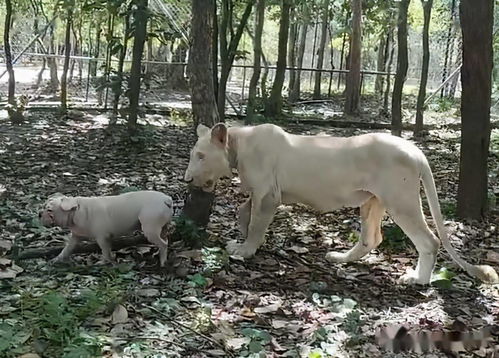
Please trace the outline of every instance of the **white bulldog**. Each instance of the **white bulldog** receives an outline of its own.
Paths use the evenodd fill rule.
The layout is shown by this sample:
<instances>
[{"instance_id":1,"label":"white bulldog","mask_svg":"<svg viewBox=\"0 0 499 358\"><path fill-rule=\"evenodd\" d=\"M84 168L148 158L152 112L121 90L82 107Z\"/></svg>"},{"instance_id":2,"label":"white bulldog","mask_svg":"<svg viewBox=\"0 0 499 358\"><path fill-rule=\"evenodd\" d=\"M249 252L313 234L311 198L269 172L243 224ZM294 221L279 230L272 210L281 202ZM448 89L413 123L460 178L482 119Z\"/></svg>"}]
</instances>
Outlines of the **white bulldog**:
<instances>
[{"instance_id":1,"label":"white bulldog","mask_svg":"<svg viewBox=\"0 0 499 358\"><path fill-rule=\"evenodd\" d=\"M164 266L167 260L167 242L161 238L162 228L171 222L173 214L173 203L171 197L160 192L152 191L136 191L114 196L92 197L68 197L58 193L50 197L46 202L43 209L38 215L44 227L56 226L71 229L71 237L62 251L55 259L56 262L67 260L81 239L95 239L102 251L104 260L113 262L114 258L111 252L110 238L124 235L140 228L148 240L159 247L159 257L160 265Z\"/></svg>"},{"instance_id":2,"label":"white bulldog","mask_svg":"<svg viewBox=\"0 0 499 358\"><path fill-rule=\"evenodd\" d=\"M241 244L230 242L227 248L230 253L250 258L264 242L265 233L275 214L277 207L281 204L303 203L323 212L329 212L342 207L360 207L362 227L360 241L348 252L328 252L325 258L332 262L347 262L360 259L382 242L380 226L386 210L414 244L419 254L417 267L403 276L402 281L407 283L428 284L436 261L437 252L441 242L454 261L469 274L487 282L499 282L498 275L492 267L485 265L480 266L470 264L461 258L451 245L446 233L431 168L423 152L407 140L386 134L368 134L345 138L328 136L293 135L274 125L267 124L250 127L228 128L220 122L211 129L200 124L197 129L198 139L192 151L184 180L211 192L219 178L231 175L231 168L237 168L243 190L250 192L251 196L240 208L239 219L241 231L246 240ZM421 205L420 186L421 180L424 188L439 237L438 239L427 226Z\"/></svg>"}]
</instances>

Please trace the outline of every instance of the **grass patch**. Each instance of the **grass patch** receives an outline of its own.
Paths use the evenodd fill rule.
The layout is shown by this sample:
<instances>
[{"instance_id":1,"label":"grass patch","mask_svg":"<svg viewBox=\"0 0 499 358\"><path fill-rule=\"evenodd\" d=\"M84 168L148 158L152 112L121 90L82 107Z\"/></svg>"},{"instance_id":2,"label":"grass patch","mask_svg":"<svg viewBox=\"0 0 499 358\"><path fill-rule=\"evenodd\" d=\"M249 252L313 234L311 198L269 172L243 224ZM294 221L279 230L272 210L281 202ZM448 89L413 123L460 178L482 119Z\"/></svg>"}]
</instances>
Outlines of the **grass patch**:
<instances>
[{"instance_id":1,"label":"grass patch","mask_svg":"<svg viewBox=\"0 0 499 358\"><path fill-rule=\"evenodd\" d=\"M90 323L96 318L109 316L117 304L124 302L127 296L127 287L136 274L129 270L124 274L115 268L109 268L102 271L89 286L82 289L63 288L35 291L11 288L13 295L18 295L19 310L10 313L7 318L0 321L0 356L8 358L31 352L35 352L46 357L83 358L100 356L102 347L105 343L102 333L96 332Z\"/></svg>"}]
</instances>

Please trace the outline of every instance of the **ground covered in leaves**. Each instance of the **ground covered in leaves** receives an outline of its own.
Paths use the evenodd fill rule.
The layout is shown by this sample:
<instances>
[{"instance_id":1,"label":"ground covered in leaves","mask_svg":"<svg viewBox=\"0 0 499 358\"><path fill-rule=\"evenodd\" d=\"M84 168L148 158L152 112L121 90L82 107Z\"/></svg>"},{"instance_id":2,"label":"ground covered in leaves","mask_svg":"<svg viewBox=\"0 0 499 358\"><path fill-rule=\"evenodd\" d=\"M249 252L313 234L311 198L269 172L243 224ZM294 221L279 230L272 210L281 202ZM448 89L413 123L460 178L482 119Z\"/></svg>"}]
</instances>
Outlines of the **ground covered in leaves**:
<instances>
[{"instance_id":1,"label":"ground covered in leaves","mask_svg":"<svg viewBox=\"0 0 499 358\"><path fill-rule=\"evenodd\" d=\"M448 255L442 251L432 287L404 287L396 284L396 279L415 263L416 251L388 216L384 223L385 243L360 263L331 265L323 259L328 250L347 250L357 238L360 227L358 209L345 209L322 216L301 205L281 207L270 228L267 242L254 259L242 261L228 256L224 249L226 241L240 237L236 222L236 208L245 198L238 192L238 177L220 183L207 239L180 219L175 222L183 236L180 240L171 240L169 266L163 270L157 266L156 248L146 245L122 249L117 253L118 263L114 266L98 264L99 254L76 254L69 266L50 265L48 257L19 261L14 258L26 249L61 246L68 232L41 227L36 215L47 196L55 192L84 196L114 194L129 190L155 189L173 196L178 214L183 204L184 185L181 180L188 161L188 153L195 139L191 127L156 116L149 116L137 135L130 138L122 125L106 131L107 118L97 113L83 113L61 121L52 112L29 112L26 123L15 127L4 120L0 126L0 357L194 357L217 356L272 357L368 357L410 356L415 353L386 353L375 341L376 328L386 325L406 324L436 331L458 321L467 329L478 329L499 323L499 286L482 285L468 277L452 263ZM448 230L454 244L468 260L499 266L499 217L496 210L482 223L466 223L455 220L459 143L458 132L442 126L419 144L432 163ZM491 205L497 209L498 179L499 134L496 129L491 157ZM360 134L366 131L288 124L288 130L298 133ZM461 356L487 356L483 348ZM434 352L427 356L444 357L446 353Z\"/></svg>"}]
</instances>

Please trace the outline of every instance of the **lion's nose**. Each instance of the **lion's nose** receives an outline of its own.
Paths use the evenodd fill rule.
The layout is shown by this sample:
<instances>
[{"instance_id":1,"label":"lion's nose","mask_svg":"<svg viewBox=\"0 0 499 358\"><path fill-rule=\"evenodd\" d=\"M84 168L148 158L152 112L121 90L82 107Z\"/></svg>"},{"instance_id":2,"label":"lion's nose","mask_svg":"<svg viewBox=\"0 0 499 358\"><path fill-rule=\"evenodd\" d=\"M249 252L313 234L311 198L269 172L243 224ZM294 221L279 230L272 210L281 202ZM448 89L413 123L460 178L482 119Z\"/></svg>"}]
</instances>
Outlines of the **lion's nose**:
<instances>
[{"instance_id":1,"label":"lion's nose","mask_svg":"<svg viewBox=\"0 0 499 358\"><path fill-rule=\"evenodd\" d=\"M40 220L42 216L42 212L39 212L38 215L38 216Z\"/></svg>"},{"instance_id":2,"label":"lion's nose","mask_svg":"<svg viewBox=\"0 0 499 358\"><path fill-rule=\"evenodd\" d=\"M191 183L193 180L193 178L184 178L184 182L189 183Z\"/></svg>"}]
</instances>

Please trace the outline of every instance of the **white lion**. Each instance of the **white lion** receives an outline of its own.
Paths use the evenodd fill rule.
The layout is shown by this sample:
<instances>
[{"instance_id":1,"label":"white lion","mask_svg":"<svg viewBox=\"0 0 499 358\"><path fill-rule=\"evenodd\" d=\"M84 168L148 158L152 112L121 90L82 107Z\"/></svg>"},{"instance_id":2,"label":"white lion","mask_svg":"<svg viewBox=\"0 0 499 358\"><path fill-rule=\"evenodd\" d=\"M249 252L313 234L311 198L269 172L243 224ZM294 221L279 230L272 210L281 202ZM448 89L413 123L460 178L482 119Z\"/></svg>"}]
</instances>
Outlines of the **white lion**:
<instances>
[{"instance_id":1,"label":"white lion","mask_svg":"<svg viewBox=\"0 0 499 358\"><path fill-rule=\"evenodd\" d=\"M247 258L252 256L263 243L266 232L279 204L303 203L323 212L329 212L342 207L360 207L362 227L360 239L353 248L344 253L330 252L325 257L331 262L347 262L360 259L381 243L381 222L386 210L414 244L419 254L416 270L410 269L402 278L402 282L422 284L428 284L435 264L440 241L455 262L469 274L487 282L499 282L498 276L492 267L469 264L460 257L452 247L446 234L431 169L422 151L405 139L385 134L368 134L345 138L326 136L293 135L272 124L265 124L256 126L228 128L220 122L211 129L203 125L197 127L198 139L192 151L184 180L207 191L212 191L218 179L225 176L231 176L231 167L238 170L243 190L252 194L239 210L239 222L241 231L246 240L241 244L230 242L227 247L229 253ZM432 215L436 225L440 240L428 228L421 206L420 180L422 180Z\"/></svg>"}]
</instances>

